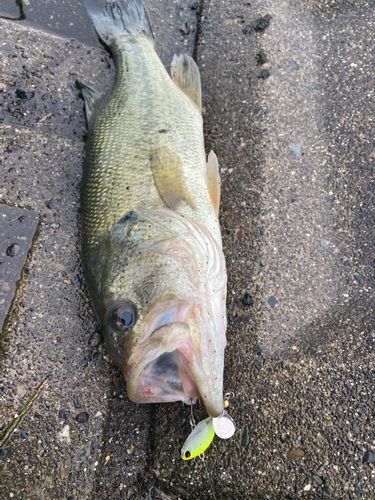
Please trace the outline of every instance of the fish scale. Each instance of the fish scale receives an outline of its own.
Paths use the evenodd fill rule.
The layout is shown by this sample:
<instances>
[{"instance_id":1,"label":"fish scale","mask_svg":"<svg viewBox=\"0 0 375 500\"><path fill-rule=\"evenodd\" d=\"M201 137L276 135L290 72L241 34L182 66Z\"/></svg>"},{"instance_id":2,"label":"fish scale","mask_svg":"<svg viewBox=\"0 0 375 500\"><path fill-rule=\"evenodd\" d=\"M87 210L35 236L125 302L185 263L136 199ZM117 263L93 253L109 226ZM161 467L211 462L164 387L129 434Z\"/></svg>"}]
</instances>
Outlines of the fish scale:
<instances>
[{"instance_id":1,"label":"fish scale","mask_svg":"<svg viewBox=\"0 0 375 500\"><path fill-rule=\"evenodd\" d=\"M116 64L117 74L114 89L102 100L89 125L94 131L88 142L84 171L83 191L84 229L84 246L94 246L103 234L107 232L116 220L133 208L138 207L158 207L165 206L156 189L149 161L149 150L157 144L168 144L181 158L188 188L197 200L197 211L189 210L186 206L181 209L200 222L211 225L217 231L218 222L209 199L205 178L206 166L201 120L198 111L193 109L187 97L178 89L164 69L150 41L141 37L117 41L111 48L116 56ZM159 132L168 128L167 134Z\"/></svg>"}]
</instances>

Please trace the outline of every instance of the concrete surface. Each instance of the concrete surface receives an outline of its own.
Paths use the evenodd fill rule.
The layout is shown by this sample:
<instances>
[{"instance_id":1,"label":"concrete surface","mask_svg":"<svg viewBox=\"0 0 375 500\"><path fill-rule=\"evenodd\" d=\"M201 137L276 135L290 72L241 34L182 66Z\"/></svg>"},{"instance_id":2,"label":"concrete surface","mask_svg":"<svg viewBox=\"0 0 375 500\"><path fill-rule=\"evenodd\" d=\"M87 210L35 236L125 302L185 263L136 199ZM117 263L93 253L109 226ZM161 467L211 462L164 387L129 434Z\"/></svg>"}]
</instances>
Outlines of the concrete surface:
<instances>
[{"instance_id":1,"label":"concrete surface","mask_svg":"<svg viewBox=\"0 0 375 500\"><path fill-rule=\"evenodd\" d=\"M16 292L17 284L21 277L22 271L25 265L29 250L30 250L39 221L39 217L37 212L1 204L0 207L0 260L1 271L0 280L0 332L4 327L4 323Z\"/></svg>"},{"instance_id":2,"label":"concrete surface","mask_svg":"<svg viewBox=\"0 0 375 500\"><path fill-rule=\"evenodd\" d=\"M24 27L31 27L49 33L62 36L69 40L73 38L91 46L99 46L98 40L92 28L84 6L79 0L63 0L59 1L51 0L39 0L35 1L27 0L0 0L0 18L11 20Z\"/></svg>"},{"instance_id":3,"label":"concrete surface","mask_svg":"<svg viewBox=\"0 0 375 500\"><path fill-rule=\"evenodd\" d=\"M3 142L17 146L1 158L5 176L0 195L6 203L33 208L42 216L39 237L27 264L28 273L19 290L2 357L2 424L4 429L49 371L55 374L46 390L1 453L3 467L0 498L123 498L262 499L372 499L375 484L374 373L374 184L374 2L258 0L250 2L217 0L203 3L196 53L202 77L206 146L217 153L222 173L221 223L228 268L228 344L225 363L225 390L234 392L229 411L237 423L237 433L230 441L215 440L205 455L205 465L199 460L181 462L180 449L189 432L189 408L179 404L140 406L127 401L123 377L108 361L80 273L78 191L84 144L68 133L70 115L79 139L84 136L82 112L74 89L66 84L78 78L104 89L113 76L110 59L101 48L61 40L4 23L0 25L7 44L0 74L11 76L6 103L14 98L15 87L45 86L47 99L62 99L66 108L51 135L47 126L23 117L33 110L19 103L3 118L9 122L15 117L21 126L2 128ZM55 81L49 70L36 77L47 46L54 49L57 59ZM193 409L197 420L206 416L202 406ZM34 53L25 72L23 53ZM149 1L153 13L158 11L159 1ZM182 2L186 12L193 2Z\"/></svg>"}]
</instances>

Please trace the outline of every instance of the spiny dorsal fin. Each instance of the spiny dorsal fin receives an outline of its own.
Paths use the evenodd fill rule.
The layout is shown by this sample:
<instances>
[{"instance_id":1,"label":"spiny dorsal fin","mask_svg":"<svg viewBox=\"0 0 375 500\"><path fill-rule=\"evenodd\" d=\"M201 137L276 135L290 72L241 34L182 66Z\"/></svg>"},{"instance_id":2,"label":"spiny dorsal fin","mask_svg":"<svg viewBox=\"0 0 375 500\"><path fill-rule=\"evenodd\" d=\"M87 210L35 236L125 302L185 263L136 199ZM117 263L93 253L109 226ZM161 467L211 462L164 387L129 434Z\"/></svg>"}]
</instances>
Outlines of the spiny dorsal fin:
<instances>
[{"instance_id":1,"label":"spiny dorsal fin","mask_svg":"<svg viewBox=\"0 0 375 500\"><path fill-rule=\"evenodd\" d=\"M184 180L184 173L180 156L167 147L160 145L152 149L149 156L152 171L155 183L160 196L168 207L174 210L178 208L180 204L184 201L194 209L192 201Z\"/></svg>"},{"instance_id":2,"label":"spiny dorsal fin","mask_svg":"<svg viewBox=\"0 0 375 500\"><path fill-rule=\"evenodd\" d=\"M98 101L102 98L104 94L96 90L92 87L77 80L76 83L77 87L81 90L82 96L84 97L85 105L86 117L89 126L90 121L94 108Z\"/></svg>"},{"instance_id":3,"label":"spiny dorsal fin","mask_svg":"<svg viewBox=\"0 0 375 500\"><path fill-rule=\"evenodd\" d=\"M200 112L202 112L201 85L200 75L198 67L194 60L189 55L184 54L179 56L174 55L171 65L171 73L173 82L189 97L190 97L197 106Z\"/></svg>"},{"instance_id":4,"label":"spiny dorsal fin","mask_svg":"<svg viewBox=\"0 0 375 500\"><path fill-rule=\"evenodd\" d=\"M207 181L211 200L217 216L218 216L219 212L221 185L219 170L218 162L215 152L211 151L208 156L207 167Z\"/></svg>"}]
</instances>

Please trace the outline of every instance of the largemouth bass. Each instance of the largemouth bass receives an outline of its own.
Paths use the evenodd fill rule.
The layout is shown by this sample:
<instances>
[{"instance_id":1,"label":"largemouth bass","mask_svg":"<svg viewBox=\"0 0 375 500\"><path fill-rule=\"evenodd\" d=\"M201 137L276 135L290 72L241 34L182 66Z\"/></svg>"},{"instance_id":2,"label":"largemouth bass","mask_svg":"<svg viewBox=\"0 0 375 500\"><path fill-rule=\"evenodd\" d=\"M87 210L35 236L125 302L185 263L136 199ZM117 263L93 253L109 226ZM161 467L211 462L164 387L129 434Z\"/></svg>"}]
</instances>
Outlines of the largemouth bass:
<instances>
[{"instance_id":1,"label":"largemouth bass","mask_svg":"<svg viewBox=\"0 0 375 500\"><path fill-rule=\"evenodd\" d=\"M216 155L211 151L206 162L201 111L201 91L199 70L193 59L186 55L174 57L171 70L172 80L163 66L154 48L153 35L141 0L124 1L85 0L85 4L98 34L113 53L116 67L115 85L105 96L81 83L85 103L89 130L82 184L82 258L86 282L99 320L102 326L108 351L125 375L129 398L138 403L202 400L210 416L215 417L223 412L223 372L226 324L226 274L218 216L220 196L220 181Z\"/></svg>"}]
</instances>

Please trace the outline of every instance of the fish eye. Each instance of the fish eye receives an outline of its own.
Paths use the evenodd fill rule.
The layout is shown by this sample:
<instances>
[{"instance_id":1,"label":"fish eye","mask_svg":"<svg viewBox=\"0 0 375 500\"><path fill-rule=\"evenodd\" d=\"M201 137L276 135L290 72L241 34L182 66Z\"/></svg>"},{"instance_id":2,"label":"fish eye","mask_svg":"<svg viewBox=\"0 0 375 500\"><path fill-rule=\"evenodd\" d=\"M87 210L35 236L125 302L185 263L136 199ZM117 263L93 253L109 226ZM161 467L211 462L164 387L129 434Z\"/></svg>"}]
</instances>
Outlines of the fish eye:
<instances>
[{"instance_id":1,"label":"fish eye","mask_svg":"<svg viewBox=\"0 0 375 500\"><path fill-rule=\"evenodd\" d=\"M191 456L191 452L190 451L186 451L185 454L185 458L189 458Z\"/></svg>"},{"instance_id":2,"label":"fish eye","mask_svg":"<svg viewBox=\"0 0 375 500\"><path fill-rule=\"evenodd\" d=\"M113 314L114 321L119 330L125 331L133 327L136 321L136 315L133 306L129 303L120 304L114 311Z\"/></svg>"}]
</instances>

